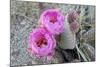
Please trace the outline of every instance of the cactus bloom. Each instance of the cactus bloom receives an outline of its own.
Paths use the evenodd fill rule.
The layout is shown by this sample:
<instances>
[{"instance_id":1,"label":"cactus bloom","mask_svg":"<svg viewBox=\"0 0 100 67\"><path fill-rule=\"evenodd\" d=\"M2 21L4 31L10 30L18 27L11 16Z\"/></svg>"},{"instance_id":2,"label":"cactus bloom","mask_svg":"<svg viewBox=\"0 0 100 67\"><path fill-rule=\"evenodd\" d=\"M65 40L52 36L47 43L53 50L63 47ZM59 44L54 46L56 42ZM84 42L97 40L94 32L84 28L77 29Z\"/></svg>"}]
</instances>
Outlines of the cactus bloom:
<instances>
[{"instance_id":1,"label":"cactus bloom","mask_svg":"<svg viewBox=\"0 0 100 67\"><path fill-rule=\"evenodd\" d=\"M77 21L79 15L78 14L76 10L70 10L67 15L67 18L70 24L70 28L72 32L77 33L79 29L79 23Z\"/></svg>"},{"instance_id":2,"label":"cactus bloom","mask_svg":"<svg viewBox=\"0 0 100 67\"><path fill-rule=\"evenodd\" d=\"M75 22L70 23L70 27L73 32L77 33L79 29L79 23L77 21L73 21Z\"/></svg>"},{"instance_id":3,"label":"cactus bloom","mask_svg":"<svg viewBox=\"0 0 100 67\"><path fill-rule=\"evenodd\" d=\"M69 10L67 17L68 16L67 18L70 23L73 22L74 22L74 19L75 21L78 17L79 16L76 10Z\"/></svg>"},{"instance_id":4,"label":"cactus bloom","mask_svg":"<svg viewBox=\"0 0 100 67\"><path fill-rule=\"evenodd\" d=\"M39 23L44 27L51 33L55 35L55 34L58 35L64 31L64 17L60 12L59 10L55 9L49 9L45 11L41 14L40 18Z\"/></svg>"},{"instance_id":5,"label":"cactus bloom","mask_svg":"<svg viewBox=\"0 0 100 67\"><path fill-rule=\"evenodd\" d=\"M38 29L34 29L30 34L29 39L29 46L30 52L38 57L49 56L53 56L54 52L54 48L56 47L56 42L53 36L52 37L52 33L51 35L45 28L36 28Z\"/></svg>"}]
</instances>

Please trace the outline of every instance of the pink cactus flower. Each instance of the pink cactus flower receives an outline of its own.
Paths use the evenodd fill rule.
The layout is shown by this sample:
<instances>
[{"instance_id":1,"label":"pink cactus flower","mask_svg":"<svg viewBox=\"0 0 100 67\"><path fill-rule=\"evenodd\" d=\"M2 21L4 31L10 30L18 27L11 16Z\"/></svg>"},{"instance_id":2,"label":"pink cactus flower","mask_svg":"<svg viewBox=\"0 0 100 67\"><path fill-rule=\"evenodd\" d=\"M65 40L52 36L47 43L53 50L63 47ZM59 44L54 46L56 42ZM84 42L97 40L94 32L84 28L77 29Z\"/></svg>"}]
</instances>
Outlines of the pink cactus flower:
<instances>
[{"instance_id":1,"label":"pink cactus flower","mask_svg":"<svg viewBox=\"0 0 100 67\"><path fill-rule=\"evenodd\" d=\"M64 31L64 17L60 12L59 10L55 9L49 9L45 11L44 11L40 17L39 23L43 25L42 26L46 28L49 32L55 35L55 34L58 35Z\"/></svg>"},{"instance_id":2,"label":"pink cactus flower","mask_svg":"<svg viewBox=\"0 0 100 67\"><path fill-rule=\"evenodd\" d=\"M77 33L79 29L79 23L77 21L73 21L75 22L70 23L70 27L72 31L72 32Z\"/></svg>"},{"instance_id":3,"label":"pink cactus flower","mask_svg":"<svg viewBox=\"0 0 100 67\"><path fill-rule=\"evenodd\" d=\"M36 29L35 29L30 33L29 38L29 50L30 52L38 57L51 56L55 55L54 54L54 49L56 46L56 42L53 36L44 28L38 28Z\"/></svg>"},{"instance_id":4,"label":"pink cactus flower","mask_svg":"<svg viewBox=\"0 0 100 67\"><path fill-rule=\"evenodd\" d=\"M73 22L74 22L74 19L75 21L78 17L79 16L76 10L71 10L73 9L69 10L68 15L68 17L67 18L70 23Z\"/></svg>"}]
</instances>

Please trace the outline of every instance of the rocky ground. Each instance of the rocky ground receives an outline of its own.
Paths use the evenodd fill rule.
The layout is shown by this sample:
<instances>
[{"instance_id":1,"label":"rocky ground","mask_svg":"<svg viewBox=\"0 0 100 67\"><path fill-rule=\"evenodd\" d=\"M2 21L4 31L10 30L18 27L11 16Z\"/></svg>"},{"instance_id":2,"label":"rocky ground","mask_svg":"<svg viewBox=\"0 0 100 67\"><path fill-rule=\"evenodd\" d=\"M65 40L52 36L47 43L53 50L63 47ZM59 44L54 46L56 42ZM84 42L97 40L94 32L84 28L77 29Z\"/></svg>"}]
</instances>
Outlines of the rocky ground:
<instances>
[{"instance_id":1,"label":"rocky ground","mask_svg":"<svg viewBox=\"0 0 100 67\"><path fill-rule=\"evenodd\" d=\"M11 13L10 32L10 64L11 66L28 65L46 64L65 63L76 62L90 61L94 61L95 59L95 6L87 5L77 5L65 4L49 3L42 3L25 1L21 1L11 0L11 10L10 15ZM29 34L32 30L32 29L37 27L37 22L41 14L45 9L49 9L50 8L55 8L60 9L63 14L66 15L69 9L72 8L76 10L80 13L79 24L80 22L80 29L78 33L77 34L77 43L78 47L72 50L67 50L69 49L64 50L62 49L56 48L56 53L53 59L49 60L46 58L39 59L36 57L28 53L27 49L28 47L28 38Z\"/></svg>"}]
</instances>

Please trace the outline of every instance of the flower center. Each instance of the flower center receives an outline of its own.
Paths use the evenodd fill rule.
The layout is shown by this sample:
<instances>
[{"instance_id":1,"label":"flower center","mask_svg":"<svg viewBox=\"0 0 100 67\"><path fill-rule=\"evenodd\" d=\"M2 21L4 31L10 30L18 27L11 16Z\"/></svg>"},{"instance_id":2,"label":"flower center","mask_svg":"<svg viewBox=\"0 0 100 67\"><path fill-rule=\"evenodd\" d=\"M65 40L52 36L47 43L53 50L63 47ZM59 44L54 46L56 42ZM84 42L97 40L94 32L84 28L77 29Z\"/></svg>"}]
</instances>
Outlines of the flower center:
<instances>
[{"instance_id":1,"label":"flower center","mask_svg":"<svg viewBox=\"0 0 100 67\"><path fill-rule=\"evenodd\" d=\"M37 43L37 46L41 48L42 47L46 46L47 44L47 42L45 38L44 37L40 37L36 43Z\"/></svg>"},{"instance_id":2,"label":"flower center","mask_svg":"<svg viewBox=\"0 0 100 67\"><path fill-rule=\"evenodd\" d=\"M51 23L55 23L57 20L56 16L52 16L51 18L50 16L50 21Z\"/></svg>"}]
</instances>

